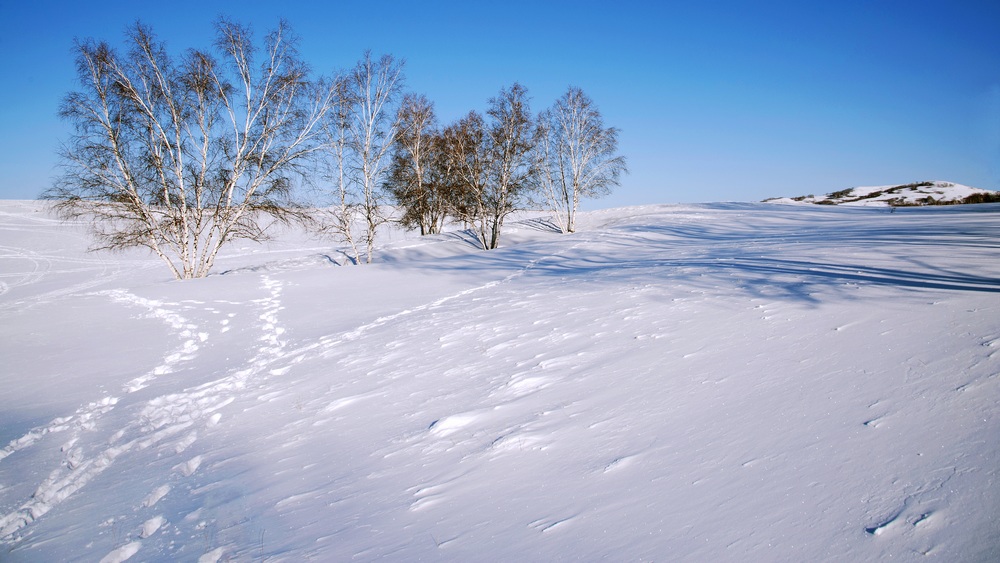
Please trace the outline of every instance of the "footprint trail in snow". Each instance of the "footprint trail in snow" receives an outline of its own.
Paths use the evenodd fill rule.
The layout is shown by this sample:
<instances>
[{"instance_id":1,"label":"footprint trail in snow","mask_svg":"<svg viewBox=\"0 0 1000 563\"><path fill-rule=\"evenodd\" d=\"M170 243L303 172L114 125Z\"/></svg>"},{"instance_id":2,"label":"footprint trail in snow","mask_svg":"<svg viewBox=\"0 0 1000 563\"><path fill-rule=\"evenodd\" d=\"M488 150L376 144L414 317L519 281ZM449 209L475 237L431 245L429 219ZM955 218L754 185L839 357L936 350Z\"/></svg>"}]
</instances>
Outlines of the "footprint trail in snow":
<instances>
[{"instance_id":1,"label":"footprint trail in snow","mask_svg":"<svg viewBox=\"0 0 1000 563\"><path fill-rule=\"evenodd\" d=\"M261 284L266 296L254 301L258 317L257 328L260 332L253 357L244 365L234 369L226 376L194 387L183 392L162 395L131 406L132 415L125 414L125 423L117 428L109 428L99 420L122 402L122 397L108 397L82 407L72 415L58 418L46 425L33 429L0 450L0 460L37 443L48 434L70 432L71 438L62 445L62 460L16 509L0 516L0 543L16 545L32 524L114 465L123 456L153 448L179 457L196 443L199 434L219 424L222 419L221 409L233 402L236 394L255 377L279 373L283 370L267 370L268 365L281 355L285 342L281 339L285 329L279 325L281 284L265 276ZM193 359L210 336L166 303L141 298L123 291L107 292L115 301L139 306L148 310L150 315L164 321L181 340L179 348L165 355L162 362L149 372L128 382L122 390L127 395L145 389L156 378L166 376ZM159 515L143 521L138 534L106 556L107 561L123 561L139 552L143 540L159 533L170 524ZM203 463L203 455L180 459L174 466L173 474L183 478L191 477ZM163 484L138 503L136 507L153 507L172 490L170 484ZM222 325L221 333L229 329L228 319Z\"/></svg>"}]
</instances>

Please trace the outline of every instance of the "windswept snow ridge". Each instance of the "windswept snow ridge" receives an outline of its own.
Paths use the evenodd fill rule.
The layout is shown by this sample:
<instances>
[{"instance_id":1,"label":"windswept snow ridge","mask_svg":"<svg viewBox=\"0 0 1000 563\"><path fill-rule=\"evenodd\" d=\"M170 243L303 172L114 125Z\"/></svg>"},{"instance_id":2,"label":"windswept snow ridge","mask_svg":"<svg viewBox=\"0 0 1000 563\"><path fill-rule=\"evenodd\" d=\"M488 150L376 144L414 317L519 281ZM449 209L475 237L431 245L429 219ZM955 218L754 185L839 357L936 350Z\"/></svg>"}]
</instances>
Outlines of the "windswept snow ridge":
<instances>
[{"instance_id":1,"label":"windswept snow ridge","mask_svg":"<svg viewBox=\"0 0 1000 563\"><path fill-rule=\"evenodd\" d=\"M380 265L339 267L305 237L291 231L269 248L237 248L220 260L222 274L195 282L172 282L140 256L102 256L101 267L85 271L45 265L44 255L72 264L79 234L26 203L0 203L0 227L12 235L0 255L3 405L0 420L0 561L494 560L902 561L986 561L1000 559L1000 491L995 486L1000 468L1000 244L1000 211L993 205L898 209L734 204L641 207L587 213L575 235L559 235L538 219L511 224L505 248L476 252L460 232L421 238L397 231L380 252Z\"/></svg>"}]
</instances>

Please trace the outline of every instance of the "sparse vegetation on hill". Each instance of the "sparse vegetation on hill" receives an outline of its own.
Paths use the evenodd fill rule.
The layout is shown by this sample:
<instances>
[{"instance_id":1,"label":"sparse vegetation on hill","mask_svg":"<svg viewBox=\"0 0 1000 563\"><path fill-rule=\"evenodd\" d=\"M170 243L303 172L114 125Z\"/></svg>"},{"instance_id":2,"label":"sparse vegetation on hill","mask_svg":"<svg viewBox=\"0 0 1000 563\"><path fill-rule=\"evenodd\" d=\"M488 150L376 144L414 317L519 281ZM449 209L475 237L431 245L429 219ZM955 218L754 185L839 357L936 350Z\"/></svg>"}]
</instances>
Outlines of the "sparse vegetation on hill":
<instances>
[{"instance_id":1,"label":"sparse vegetation on hill","mask_svg":"<svg viewBox=\"0 0 1000 563\"><path fill-rule=\"evenodd\" d=\"M1000 202L1000 193L943 181L921 181L902 185L871 187L858 187L835 191L819 198L813 195L781 198L771 198L763 201L778 203L810 203L820 205L848 205L904 207L985 203Z\"/></svg>"}]
</instances>

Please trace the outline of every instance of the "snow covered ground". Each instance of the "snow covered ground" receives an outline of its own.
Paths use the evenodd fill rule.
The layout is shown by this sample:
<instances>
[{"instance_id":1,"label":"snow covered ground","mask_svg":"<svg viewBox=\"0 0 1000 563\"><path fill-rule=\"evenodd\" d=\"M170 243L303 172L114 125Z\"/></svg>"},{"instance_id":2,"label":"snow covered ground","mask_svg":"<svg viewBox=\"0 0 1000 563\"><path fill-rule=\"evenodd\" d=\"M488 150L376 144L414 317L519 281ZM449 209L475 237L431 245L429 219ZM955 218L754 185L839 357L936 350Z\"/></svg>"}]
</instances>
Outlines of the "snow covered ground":
<instances>
[{"instance_id":1,"label":"snow covered ground","mask_svg":"<svg viewBox=\"0 0 1000 563\"><path fill-rule=\"evenodd\" d=\"M373 266L343 267L333 245L288 232L270 246L236 245L207 280L177 283L156 259L139 252L121 255L87 253L82 228L56 222L35 202L6 202L0 212L0 561L609 560L758 561L998 561L1000 551L1000 206L988 205L898 209L760 204L673 205L607 210L586 214L576 235L558 235L537 219L509 225L503 249L481 253L459 232L430 237L396 236Z\"/></svg>"}]
</instances>

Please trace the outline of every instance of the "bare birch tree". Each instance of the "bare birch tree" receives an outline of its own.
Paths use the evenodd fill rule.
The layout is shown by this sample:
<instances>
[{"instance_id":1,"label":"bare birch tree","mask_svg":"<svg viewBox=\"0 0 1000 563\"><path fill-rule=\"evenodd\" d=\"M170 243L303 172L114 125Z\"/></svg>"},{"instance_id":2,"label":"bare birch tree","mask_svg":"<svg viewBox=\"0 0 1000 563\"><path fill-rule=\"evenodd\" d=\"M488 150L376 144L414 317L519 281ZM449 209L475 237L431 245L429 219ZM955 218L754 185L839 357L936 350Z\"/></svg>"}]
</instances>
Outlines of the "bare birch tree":
<instances>
[{"instance_id":1,"label":"bare birch tree","mask_svg":"<svg viewBox=\"0 0 1000 563\"><path fill-rule=\"evenodd\" d=\"M491 99L487 115L492 119L486 134L487 147L488 177L486 196L484 201L489 233L489 243L486 245L486 233L482 232L485 249L498 248L503 222L510 214L523 208L536 185L537 171L532 155L534 146L534 122L531 116L526 88L516 83L509 89L502 89L497 97Z\"/></svg>"},{"instance_id":2,"label":"bare birch tree","mask_svg":"<svg viewBox=\"0 0 1000 563\"><path fill-rule=\"evenodd\" d=\"M340 77L334 80L332 102L328 117L323 123L325 138L324 149L328 157L320 161L323 179L327 182L329 193L333 200L329 212L321 213L319 219L321 233L333 236L349 246L350 252L344 252L355 265L360 264L360 254L355 233L357 220L360 216L360 202L349 180L347 171L348 161L348 137L354 101L349 92L349 86L346 78Z\"/></svg>"},{"instance_id":3,"label":"bare birch tree","mask_svg":"<svg viewBox=\"0 0 1000 563\"><path fill-rule=\"evenodd\" d=\"M162 259L177 279L201 278L209 273L222 246L236 239L263 240L268 236L261 220L268 216L284 221L298 212L290 197L295 167L317 148L318 123L330 104L329 90L308 81L308 69L296 53L296 41L285 21L266 37L259 51L248 28L223 19L217 25L216 57L212 52L191 50L178 59L171 58L150 28L138 23L126 33L129 50L122 56L107 43L85 40L76 44L78 75L82 89L66 96L59 114L73 124L76 132L61 151L62 176L45 195L64 218L89 218L97 242L95 249L146 247Z\"/></svg>"},{"instance_id":4,"label":"bare birch tree","mask_svg":"<svg viewBox=\"0 0 1000 563\"><path fill-rule=\"evenodd\" d=\"M373 260L375 239L378 228L390 219L384 215L381 188L387 172L387 157L398 132L398 116L394 106L403 86L403 61L398 61L390 55L383 55L378 60L373 59L370 51L366 51L361 59L347 77L347 94L351 100L348 124L347 147L349 151L349 180L355 183L359 197L359 210L364 226L364 231L361 235L366 251L365 261L370 264Z\"/></svg>"},{"instance_id":5,"label":"bare birch tree","mask_svg":"<svg viewBox=\"0 0 1000 563\"><path fill-rule=\"evenodd\" d=\"M536 151L540 173L541 191L563 232L574 232L576 217L581 198L595 198L608 194L613 186L618 186L621 175L627 173L626 158L617 154L619 129L611 127L605 128L601 114L591 99L579 88L571 87L554 105L539 116L538 137Z\"/></svg>"}]
</instances>

